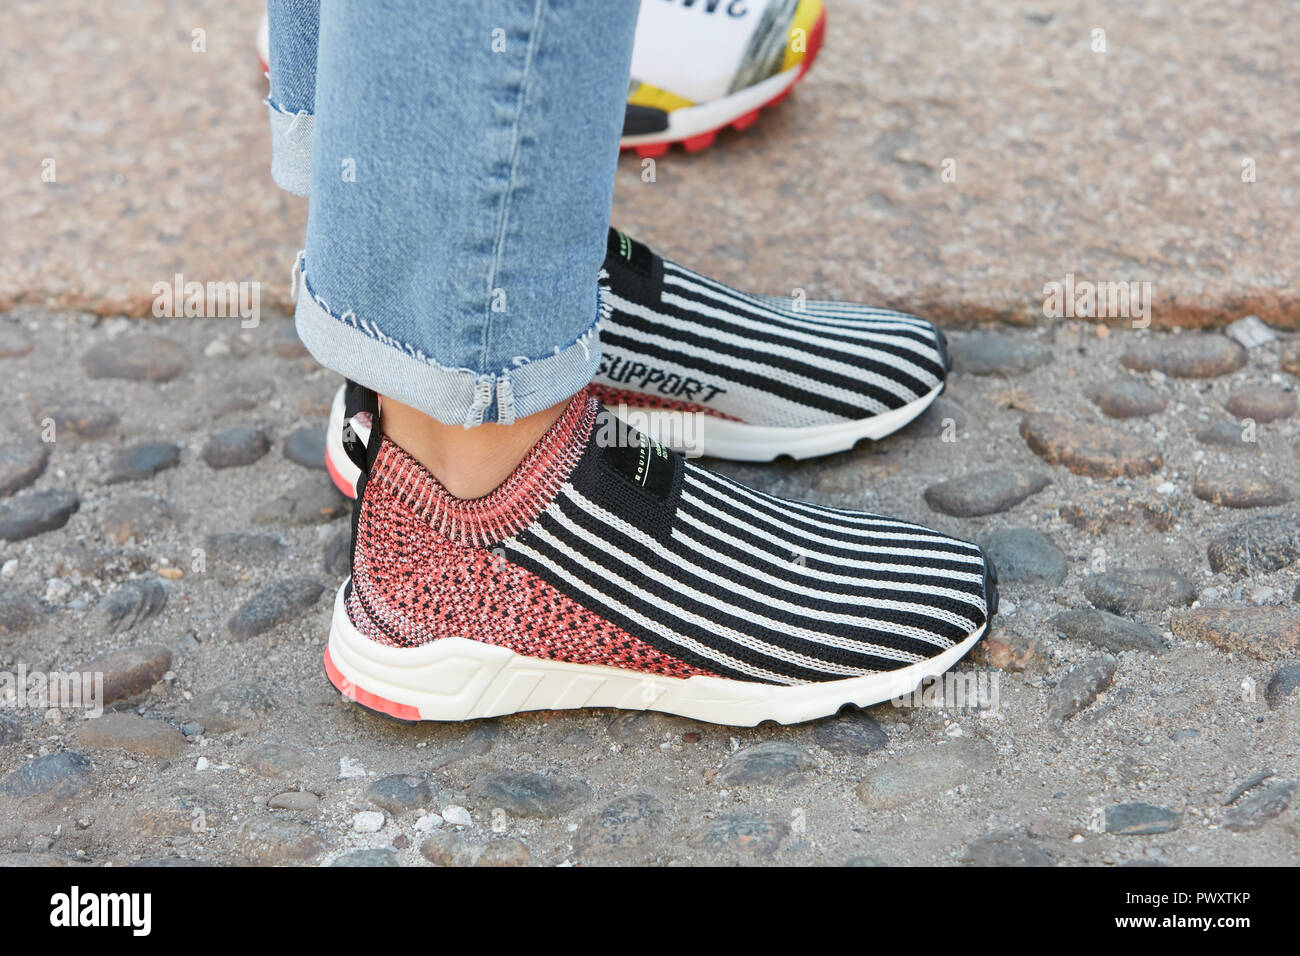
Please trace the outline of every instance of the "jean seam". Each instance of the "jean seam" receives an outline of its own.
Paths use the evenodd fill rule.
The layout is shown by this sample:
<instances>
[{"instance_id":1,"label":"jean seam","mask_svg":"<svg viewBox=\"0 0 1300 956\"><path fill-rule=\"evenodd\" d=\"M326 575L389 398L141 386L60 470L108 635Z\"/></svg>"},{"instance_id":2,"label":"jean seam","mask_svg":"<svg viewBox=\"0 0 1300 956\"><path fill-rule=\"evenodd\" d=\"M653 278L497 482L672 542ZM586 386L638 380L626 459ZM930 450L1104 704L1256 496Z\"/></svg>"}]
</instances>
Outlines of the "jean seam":
<instances>
[{"instance_id":1,"label":"jean seam","mask_svg":"<svg viewBox=\"0 0 1300 956\"><path fill-rule=\"evenodd\" d=\"M509 216L509 208L519 161L521 130L525 104L528 98L535 52L540 44L544 11L548 0L536 0L534 17L513 123L513 136L507 181L500 205L496 246L491 264L484 308L483 336L479 364L486 368L492 333L492 306L496 281L502 258Z\"/></svg>"}]
</instances>

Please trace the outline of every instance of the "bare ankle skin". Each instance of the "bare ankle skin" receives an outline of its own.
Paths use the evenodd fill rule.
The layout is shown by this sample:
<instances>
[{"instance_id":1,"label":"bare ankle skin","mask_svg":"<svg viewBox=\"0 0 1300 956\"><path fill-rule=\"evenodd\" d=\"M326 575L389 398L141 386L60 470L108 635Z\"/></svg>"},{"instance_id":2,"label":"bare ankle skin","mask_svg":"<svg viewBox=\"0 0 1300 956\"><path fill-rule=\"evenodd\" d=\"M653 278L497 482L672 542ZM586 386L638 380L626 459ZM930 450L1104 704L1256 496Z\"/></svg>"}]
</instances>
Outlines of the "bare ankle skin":
<instances>
[{"instance_id":1,"label":"bare ankle skin","mask_svg":"<svg viewBox=\"0 0 1300 956\"><path fill-rule=\"evenodd\" d=\"M382 406L381 429L386 436L418 461L455 497L465 499L482 497L497 488L514 470L526 454L550 428L568 406L568 400L507 425L491 423L472 428L444 424L399 402L385 398Z\"/></svg>"}]
</instances>

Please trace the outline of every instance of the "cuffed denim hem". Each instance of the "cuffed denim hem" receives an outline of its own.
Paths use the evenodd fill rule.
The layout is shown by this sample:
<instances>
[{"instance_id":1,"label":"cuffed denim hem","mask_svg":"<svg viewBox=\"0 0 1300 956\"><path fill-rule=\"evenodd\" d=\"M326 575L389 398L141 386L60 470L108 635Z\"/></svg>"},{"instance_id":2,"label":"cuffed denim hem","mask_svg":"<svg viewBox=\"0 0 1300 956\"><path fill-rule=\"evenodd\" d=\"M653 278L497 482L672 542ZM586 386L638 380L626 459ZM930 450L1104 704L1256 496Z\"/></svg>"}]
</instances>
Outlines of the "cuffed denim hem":
<instances>
[{"instance_id":1,"label":"cuffed denim hem","mask_svg":"<svg viewBox=\"0 0 1300 956\"><path fill-rule=\"evenodd\" d=\"M311 158L314 122L313 114L304 110L296 113L286 110L268 98L265 102L268 108L272 139L271 176L278 186L297 196L308 196L311 174Z\"/></svg>"},{"instance_id":2,"label":"cuffed denim hem","mask_svg":"<svg viewBox=\"0 0 1300 956\"><path fill-rule=\"evenodd\" d=\"M318 362L375 391L417 409L443 423L471 427L491 422L507 424L565 401L590 383L600 363L599 314L583 334L565 347L556 346L552 354L534 359L517 357L510 367L491 373L442 366L419 349L388 336L372 322L359 319L350 311L338 316L312 292L304 266L295 313L295 326L300 339ZM601 311L607 310L605 290L601 287Z\"/></svg>"}]
</instances>

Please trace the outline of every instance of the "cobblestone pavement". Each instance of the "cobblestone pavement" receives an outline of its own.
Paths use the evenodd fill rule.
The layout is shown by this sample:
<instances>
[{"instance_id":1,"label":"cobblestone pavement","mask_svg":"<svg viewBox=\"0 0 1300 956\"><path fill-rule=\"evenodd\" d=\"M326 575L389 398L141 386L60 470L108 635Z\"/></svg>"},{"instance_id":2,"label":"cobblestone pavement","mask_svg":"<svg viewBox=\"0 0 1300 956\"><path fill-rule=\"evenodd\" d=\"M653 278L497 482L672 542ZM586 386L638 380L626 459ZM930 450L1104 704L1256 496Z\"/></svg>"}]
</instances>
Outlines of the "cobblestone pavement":
<instances>
[{"instance_id":1,"label":"cobblestone pavement","mask_svg":"<svg viewBox=\"0 0 1300 956\"><path fill-rule=\"evenodd\" d=\"M347 702L325 680L321 660L333 593L346 567L347 510L322 469L319 440L337 378L304 355L287 320L244 330L228 320L141 321L21 308L0 317L0 368L12 417L0 455L0 728L0 852L8 863L590 864L607 862L840 864L1278 864L1296 860L1300 831L1293 795L1300 772L1300 613L1295 608L1300 552L1296 335L1245 348L1219 332L1148 333L1066 322L1036 330L954 333L955 372L948 390L922 419L890 439L819 461L721 468L771 492L906 516L985 543L1002 569L1002 610L990 639L959 670L974 699L958 707L951 684L906 707L889 704L801 726L731 730L664 716L607 712L539 713L460 725L398 725ZM107 713L94 719L19 698L15 674L104 672Z\"/></svg>"}]
</instances>

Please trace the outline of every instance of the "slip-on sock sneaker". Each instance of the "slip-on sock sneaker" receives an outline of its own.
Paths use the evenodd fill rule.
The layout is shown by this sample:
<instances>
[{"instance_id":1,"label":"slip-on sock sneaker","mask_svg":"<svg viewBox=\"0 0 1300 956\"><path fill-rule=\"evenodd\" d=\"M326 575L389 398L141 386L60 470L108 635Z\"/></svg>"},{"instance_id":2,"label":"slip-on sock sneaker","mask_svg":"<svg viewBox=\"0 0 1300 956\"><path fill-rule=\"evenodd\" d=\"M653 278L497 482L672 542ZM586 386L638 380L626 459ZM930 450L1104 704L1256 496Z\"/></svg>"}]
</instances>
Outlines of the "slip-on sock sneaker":
<instances>
[{"instance_id":1,"label":"slip-on sock sneaker","mask_svg":"<svg viewBox=\"0 0 1300 956\"><path fill-rule=\"evenodd\" d=\"M455 498L420 464L376 430L370 444L348 443L363 473L353 523L352 573L337 594L325 663L329 678L345 697L402 720L466 720L526 711L597 707L654 710L727 725L751 726L767 720L790 724L833 714L845 704L866 706L900 696L953 667L983 635L996 608L996 576L981 548L903 520L777 499L717 476L630 428L583 390L501 487L473 501ZM378 421L374 393L350 386L350 412L363 404Z\"/></svg>"},{"instance_id":2,"label":"slip-on sock sneaker","mask_svg":"<svg viewBox=\"0 0 1300 956\"><path fill-rule=\"evenodd\" d=\"M622 233L610 229L606 260L605 314L600 322L601 366L593 382L593 394L641 430L681 453L735 460L768 461L780 455L805 458L846 450L862 439L880 439L906 425L924 411L943 390L951 363L943 333L929 321L907 314L850 303L807 301L744 294L666 259ZM344 389L339 387L326 436L326 458L335 482L351 498L358 474L341 447ZM363 417L353 424L365 442L370 423Z\"/></svg>"}]
</instances>

